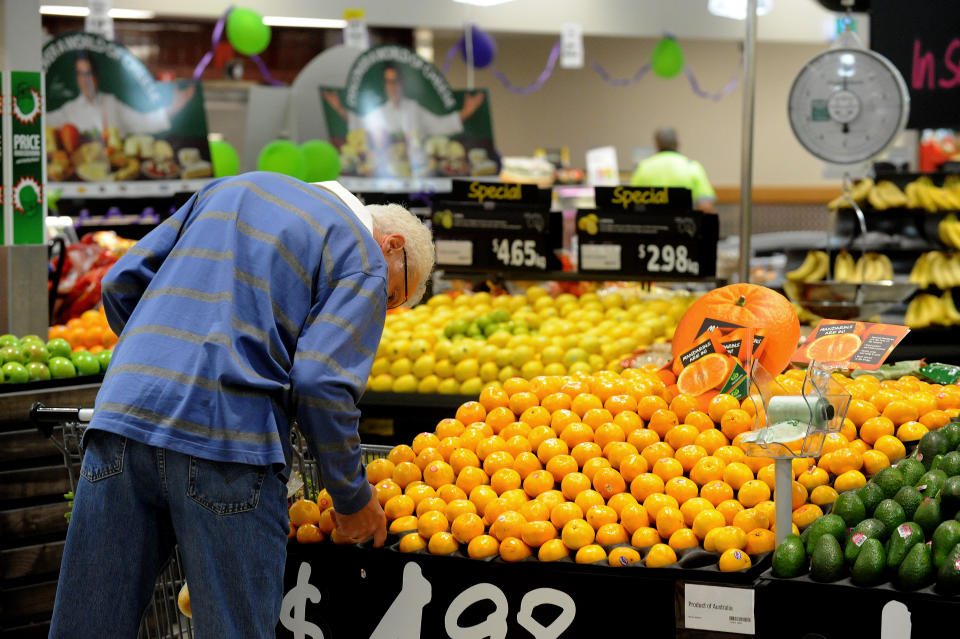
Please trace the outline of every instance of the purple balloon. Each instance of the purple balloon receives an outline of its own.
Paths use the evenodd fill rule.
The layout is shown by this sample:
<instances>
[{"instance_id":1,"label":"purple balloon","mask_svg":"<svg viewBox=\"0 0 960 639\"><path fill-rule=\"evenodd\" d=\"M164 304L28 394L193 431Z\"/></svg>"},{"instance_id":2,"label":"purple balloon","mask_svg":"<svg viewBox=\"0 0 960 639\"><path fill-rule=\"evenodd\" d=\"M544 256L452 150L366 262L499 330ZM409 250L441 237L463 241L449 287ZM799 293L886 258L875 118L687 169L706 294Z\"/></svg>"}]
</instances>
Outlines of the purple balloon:
<instances>
[{"instance_id":1,"label":"purple balloon","mask_svg":"<svg viewBox=\"0 0 960 639\"><path fill-rule=\"evenodd\" d=\"M492 36L479 28L475 25L470 25L472 44L473 66L478 69L486 67L492 63L496 55L496 43ZM466 49L465 38L462 37L458 43L458 50L463 60L466 61Z\"/></svg>"}]
</instances>

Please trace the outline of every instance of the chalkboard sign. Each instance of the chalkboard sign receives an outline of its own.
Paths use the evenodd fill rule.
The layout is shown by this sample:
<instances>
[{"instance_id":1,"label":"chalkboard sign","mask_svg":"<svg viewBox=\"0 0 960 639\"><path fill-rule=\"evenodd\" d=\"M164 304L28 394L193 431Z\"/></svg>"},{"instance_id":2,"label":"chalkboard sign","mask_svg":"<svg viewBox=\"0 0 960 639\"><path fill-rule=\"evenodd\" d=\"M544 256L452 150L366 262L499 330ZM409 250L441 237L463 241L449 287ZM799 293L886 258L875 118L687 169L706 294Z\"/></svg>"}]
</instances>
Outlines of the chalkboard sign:
<instances>
[{"instance_id":1,"label":"chalkboard sign","mask_svg":"<svg viewBox=\"0 0 960 639\"><path fill-rule=\"evenodd\" d=\"M906 2L902 0L871 0L871 47L889 59L901 73L910 91L910 116L907 126L914 129L960 126L960 56L960 8L955 0L924 0L920 2Z\"/></svg>"}]
</instances>

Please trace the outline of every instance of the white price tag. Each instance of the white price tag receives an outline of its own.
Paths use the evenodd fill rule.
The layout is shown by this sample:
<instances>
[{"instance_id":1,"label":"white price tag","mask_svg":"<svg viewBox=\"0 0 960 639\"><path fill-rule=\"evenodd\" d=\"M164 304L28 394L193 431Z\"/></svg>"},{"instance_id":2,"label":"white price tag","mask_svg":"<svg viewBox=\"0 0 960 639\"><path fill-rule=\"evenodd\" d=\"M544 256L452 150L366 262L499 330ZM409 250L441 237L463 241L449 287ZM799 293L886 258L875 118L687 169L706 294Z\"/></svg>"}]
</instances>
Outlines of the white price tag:
<instances>
[{"instance_id":1,"label":"white price tag","mask_svg":"<svg viewBox=\"0 0 960 639\"><path fill-rule=\"evenodd\" d=\"M470 266L473 264L473 242L468 240L435 240L436 256L436 264L441 265Z\"/></svg>"},{"instance_id":2,"label":"white price tag","mask_svg":"<svg viewBox=\"0 0 960 639\"><path fill-rule=\"evenodd\" d=\"M580 248L580 268L590 270L606 270L617 271L621 270L621 245L614 245L583 244Z\"/></svg>"},{"instance_id":3,"label":"white price tag","mask_svg":"<svg viewBox=\"0 0 960 639\"><path fill-rule=\"evenodd\" d=\"M114 40L114 32L113 19L109 16L109 12L112 7L112 0L88 0L88 4L89 12L85 19L84 26L85 31L97 34L108 40Z\"/></svg>"},{"instance_id":4,"label":"white price tag","mask_svg":"<svg viewBox=\"0 0 960 639\"><path fill-rule=\"evenodd\" d=\"M755 634L754 599L754 590L749 588L738 588L711 586L686 583L685 588L685 628L696 629L751 635Z\"/></svg>"},{"instance_id":5,"label":"white price tag","mask_svg":"<svg viewBox=\"0 0 960 639\"><path fill-rule=\"evenodd\" d=\"M343 31L344 45L351 47L365 50L370 48L370 39L364 11L359 9L348 9L344 11L344 17L347 21L347 24Z\"/></svg>"},{"instance_id":6,"label":"white price tag","mask_svg":"<svg viewBox=\"0 0 960 639\"><path fill-rule=\"evenodd\" d=\"M561 53L560 64L561 68L578 69L584 67L584 54L583 31L582 25L578 23L563 23L561 26Z\"/></svg>"}]
</instances>

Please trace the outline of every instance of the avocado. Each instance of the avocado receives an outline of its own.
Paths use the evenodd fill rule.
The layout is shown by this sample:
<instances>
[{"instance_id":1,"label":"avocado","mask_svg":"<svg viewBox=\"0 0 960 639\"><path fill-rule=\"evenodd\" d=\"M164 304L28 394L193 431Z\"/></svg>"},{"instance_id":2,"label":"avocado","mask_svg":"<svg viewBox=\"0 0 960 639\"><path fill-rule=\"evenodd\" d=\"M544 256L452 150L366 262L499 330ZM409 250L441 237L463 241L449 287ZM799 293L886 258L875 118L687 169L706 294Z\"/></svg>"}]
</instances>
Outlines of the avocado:
<instances>
[{"instance_id":1,"label":"avocado","mask_svg":"<svg viewBox=\"0 0 960 639\"><path fill-rule=\"evenodd\" d=\"M866 511L865 506L856 491L847 491L839 495L833 506L832 513L841 517L844 521L847 527L852 527L863 521L866 517Z\"/></svg>"},{"instance_id":2,"label":"avocado","mask_svg":"<svg viewBox=\"0 0 960 639\"><path fill-rule=\"evenodd\" d=\"M904 485L893 498L903 508L906 519L911 519L917 508L923 500L923 496L919 490L915 487L910 485Z\"/></svg>"},{"instance_id":3,"label":"avocado","mask_svg":"<svg viewBox=\"0 0 960 639\"><path fill-rule=\"evenodd\" d=\"M939 569L946 560L948 554L952 548L960 542L960 522L953 520L948 520L941 523L936 529L933 534L931 548L933 564L935 568Z\"/></svg>"},{"instance_id":4,"label":"avocado","mask_svg":"<svg viewBox=\"0 0 960 639\"><path fill-rule=\"evenodd\" d=\"M884 541L883 534L885 530L883 523L875 519L865 519L856 526L852 528L846 542L844 553L845 562L849 565L853 565L862 549L864 542L869 539L877 539L882 542Z\"/></svg>"},{"instance_id":5,"label":"avocado","mask_svg":"<svg viewBox=\"0 0 960 639\"><path fill-rule=\"evenodd\" d=\"M941 470L941 465L946 455L939 454L934 457L930 467L931 470Z\"/></svg>"},{"instance_id":6,"label":"avocado","mask_svg":"<svg viewBox=\"0 0 960 639\"><path fill-rule=\"evenodd\" d=\"M934 469L927 472L919 479L916 487L920 490L924 497L935 497L940 491L946 481L947 477L944 471L938 469Z\"/></svg>"},{"instance_id":7,"label":"avocado","mask_svg":"<svg viewBox=\"0 0 960 639\"><path fill-rule=\"evenodd\" d=\"M872 517L876 507L884 498L884 492L877 484L870 482L856 490L865 507L866 516ZM921 464L921 475L923 469Z\"/></svg>"},{"instance_id":8,"label":"avocado","mask_svg":"<svg viewBox=\"0 0 960 639\"><path fill-rule=\"evenodd\" d=\"M922 463L913 458L906 458L899 463L896 467L901 471L905 485L915 486L920 478L926 470Z\"/></svg>"},{"instance_id":9,"label":"avocado","mask_svg":"<svg viewBox=\"0 0 960 639\"><path fill-rule=\"evenodd\" d=\"M903 474L898 468L892 467L882 468L874 477L873 480L883 491L885 498L892 498L905 483Z\"/></svg>"},{"instance_id":10,"label":"avocado","mask_svg":"<svg viewBox=\"0 0 960 639\"><path fill-rule=\"evenodd\" d=\"M913 521L917 522L922 528L927 538L930 538L942 520L939 500L931 498L924 498L923 502L919 506L914 514Z\"/></svg>"},{"instance_id":11,"label":"avocado","mask_svg":"<svg viewBox=\"0 0 960 639\"><path fill-rule=\"evenodd\" d=\"M874 518L882 522L885 527L884 537L888 538L892 535L895 528L906 521L906 517L903 509L897 502L892 499L884 499L877 507L874 512Z\"/></svg>"},{"instance_id":12,"label":"avocado","mask_svg":"<svg viewBox=\"0 0 960 639\"><path fill-rule=\"evenodd\" d=\"M947 474L948 478L951 477L960 475L960 451L953 450L945 454L939 467Z\"/></svg>"},{"instance_id":13,"label":"avocado","mask_svg":"<svg viewBox=\"0 0 960 639\"><path fill-rule=\"evenodd\" d=\"M844 520L838 515L831 513L818 519L808 527L809 533L807 534L806 545L807 554L812 555L820 537L826 535L834 537L838 544L846 538L846 525Z\"/></svg>"},{"instance_id":14,"label":"avocado","mask_svg":"<svg viewBox=\"0 0 960 639\"><path fill-rule=\"evenodd\" d=\"M799 576L806 570L807 558L803 543L798 535L792 534L786 537L774 551L772 559L772 568L775 575L782 578L791 578Z\"/></svg>"},{"instance_id":15,"label":"avocado","mask_svg":"<svg viewBox=\"0 0 960 639\"><path fill-rule=\"evenodd\" d=\"M941 512L943 519L949 519L954 517L960 509L960 476L952 476L947 479L941 489L939 496L941 508Z\"/></svg>"},{"instance_id":16,"label":"avocado","mask_svg":"<svg viewBox=\"0 0 960 639\"><path fill-rule=\"evenodd\" d=\"M947 436L937 430L926 432L920 440L917 450L917 459L923 463L925 467L929 470L932 466L933 461L936 456L944 454L951 450Z\"/></svg>"},{"instance_id":17,"label":"avocado","mask_svg":"<svg viewBox=\"0 0 960 639\"><path fill-rule=\"evenodd\" d=\"M886 567L885 553L882 543L876 539L867 539L863 544L851 571L852 582L856 585L868 587L877 585L885 580L884 574Z\"/></svg>"},{"instance_id":18,"label":"avocado","mask_svg":"<svg viewBox=\"0 0 960 639\"><path fill-rule=\"evenodd\" d=\"M817 540L811 558L811 576L814 580L822 582L834 582L844 577L844 565L843 554L838 541L832 534L822 534Z\"/></svg>"},{"instance_id":19,"label":"avocado","mask_svg":"<svg viewBox=\"0 0 960 639\"><path fill-rule=\"evenodd\" d=\"M949 448L955 450L960 443L960 422L952 421L938 430L947 438Z\"/></svg>"},{"instance_id":20,"label":"avocado","mask_svg":"<svg viewBox=\"0 0 960 639\"><path fill-rule=\"evenodd\" d=\"M913 545L924 542L924 534L922 528L915 522L906 522L896 527L886 544L886 551L887 565L892 569L897 569Z\"/></svg>"},{"instance_id":21,"label":"avocado","mask_svg":"<svg viewBox=\"0 0 960 639\"><path fill-rule=\"evenodd\" d=\"M960 542L950 550L945 561L938 570L936 584L938 591L947 594L953 594L960 593Z\"/></svg>"},{"instance_id":22,"label":"avocado","mask_svg":"<svg viewBox=\"0 0 960 639\"><path fill-rule=\"evenodd\" d=\"M924 543L918 543L911 548L901 563L897 572L897 582L900 587L907 590L915 590L925 587L933 580L933 568L930 547Z\"/></svg>"}]
</instances>

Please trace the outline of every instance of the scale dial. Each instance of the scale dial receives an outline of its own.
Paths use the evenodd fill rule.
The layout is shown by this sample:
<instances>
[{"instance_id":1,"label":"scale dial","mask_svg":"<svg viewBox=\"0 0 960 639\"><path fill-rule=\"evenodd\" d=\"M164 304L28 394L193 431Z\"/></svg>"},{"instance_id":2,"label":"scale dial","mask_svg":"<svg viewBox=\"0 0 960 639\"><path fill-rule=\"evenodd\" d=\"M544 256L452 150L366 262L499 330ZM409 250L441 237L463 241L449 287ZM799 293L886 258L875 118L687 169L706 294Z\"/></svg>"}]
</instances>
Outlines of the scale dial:
<instances>
[{"instance_id":1,"label":"scale dial","mask_svg":"<svg viewBox=\"0 0 960 639\"><path fill-rule=\"evenodd\" d=\"M858 48L836 48L817 55L807 63L794 80L788 99L788 115L793 132L799 141L810 153L827 162L838 164L854 164L866 161L882 153L905 127L909 113L909 93L900 72L884 57L870 50Z\"/></svg>"}]
</instances>

